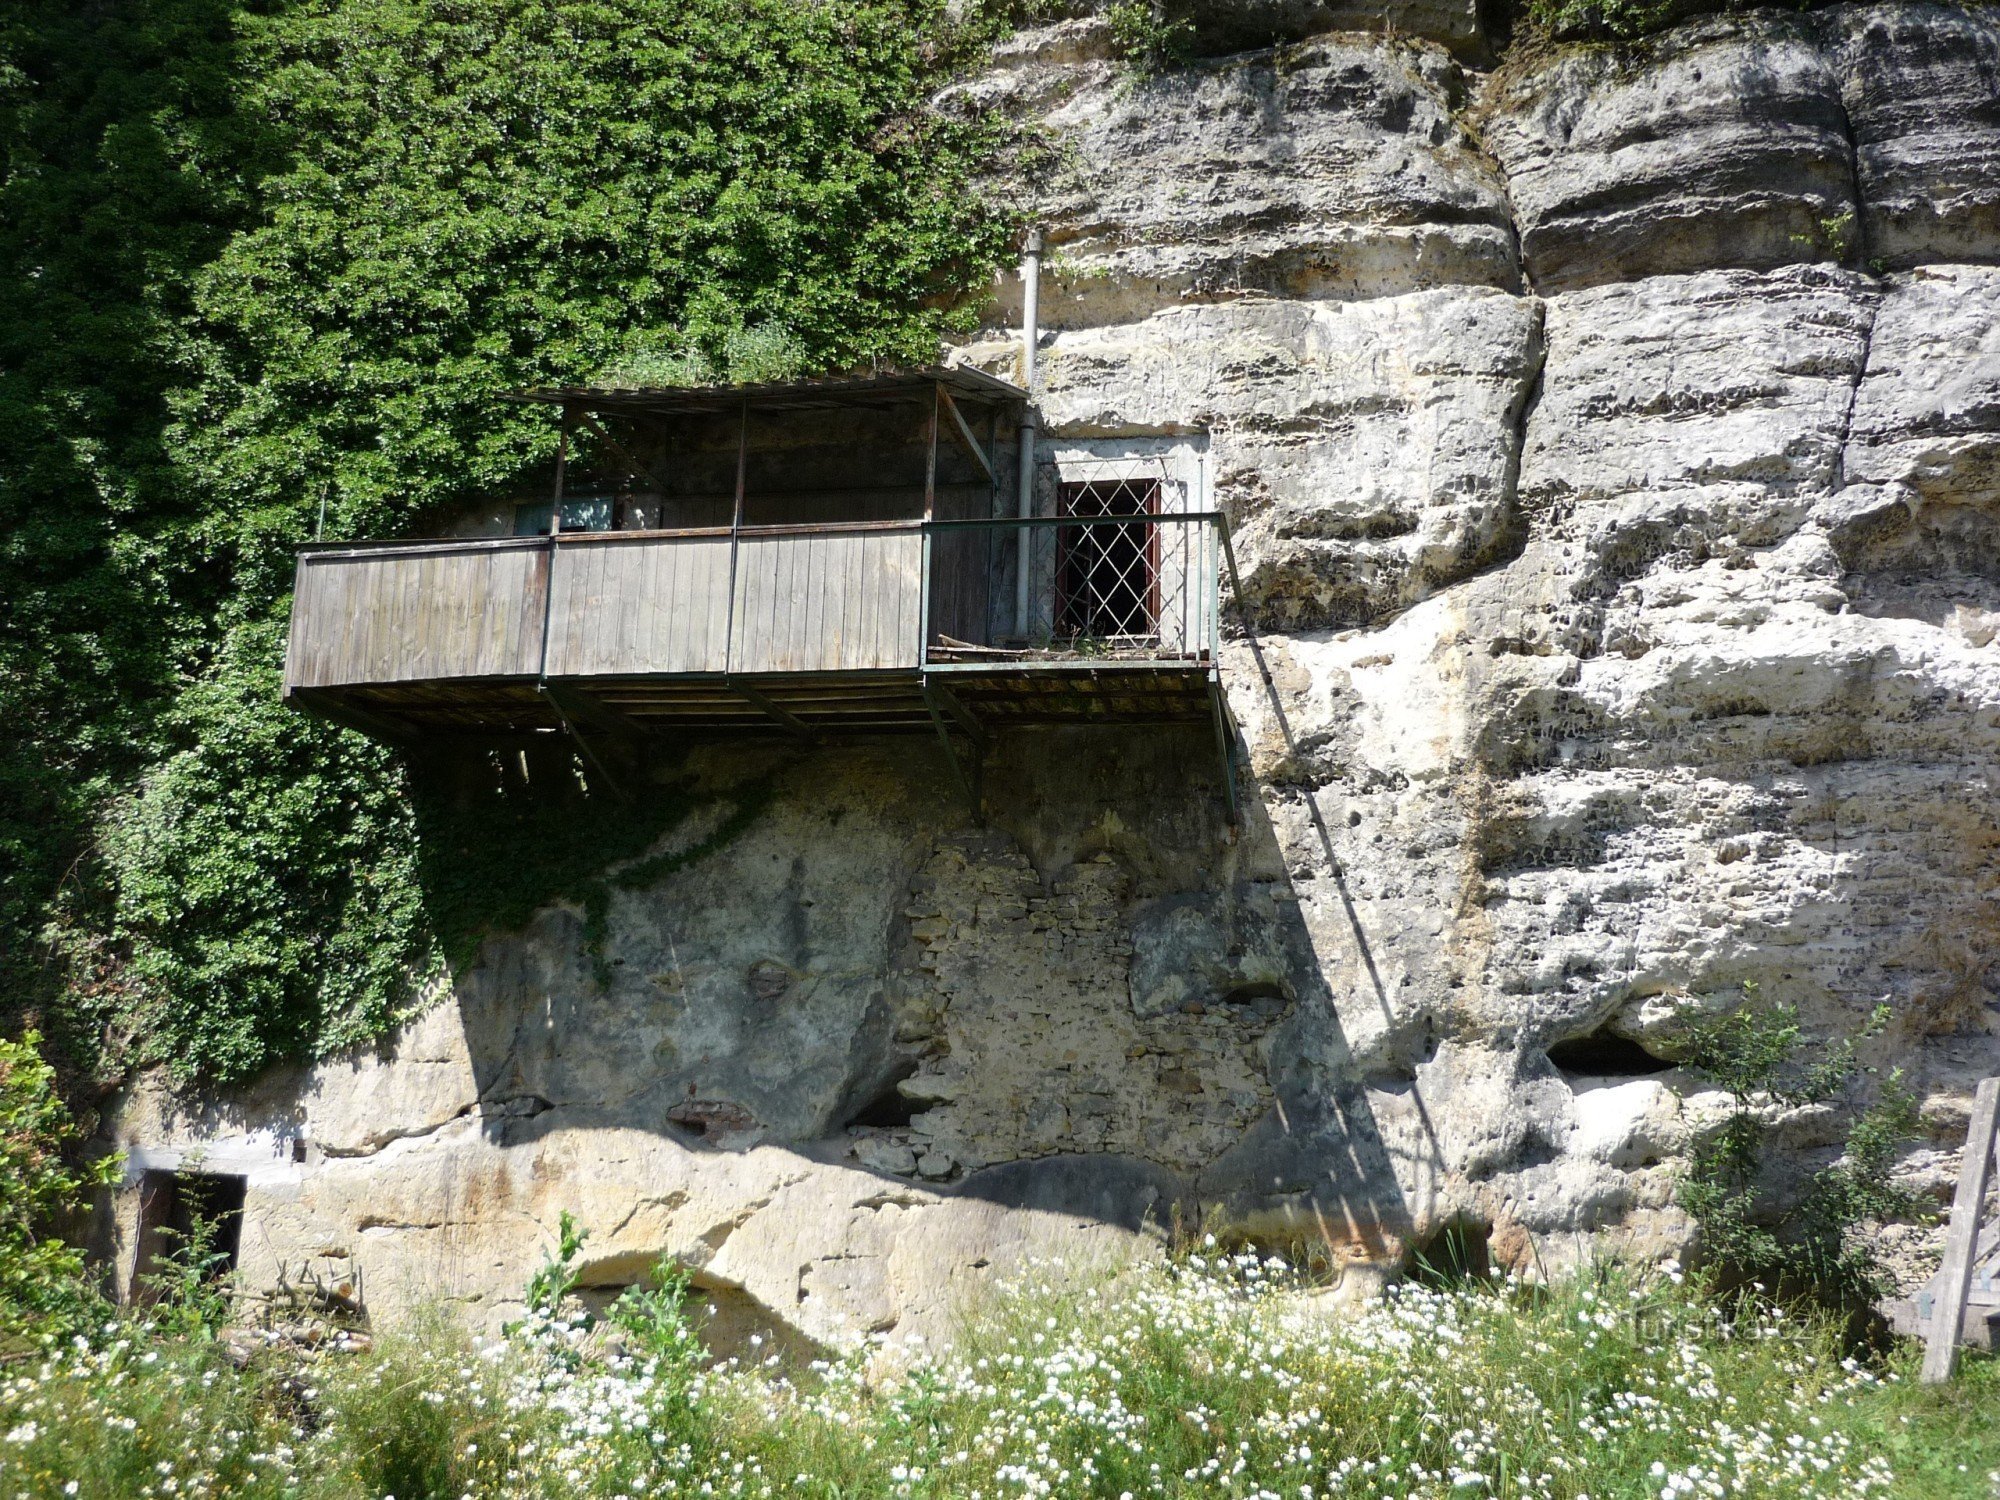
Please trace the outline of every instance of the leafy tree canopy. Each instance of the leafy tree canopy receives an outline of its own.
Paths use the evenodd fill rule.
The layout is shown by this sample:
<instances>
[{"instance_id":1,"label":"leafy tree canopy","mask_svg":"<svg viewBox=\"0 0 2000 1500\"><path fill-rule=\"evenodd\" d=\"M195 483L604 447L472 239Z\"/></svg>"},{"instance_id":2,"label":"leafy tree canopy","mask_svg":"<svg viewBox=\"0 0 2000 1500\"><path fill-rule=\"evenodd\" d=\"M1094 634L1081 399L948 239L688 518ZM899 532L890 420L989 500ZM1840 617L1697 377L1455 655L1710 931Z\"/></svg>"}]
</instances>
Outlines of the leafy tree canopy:
<instances>
[{"instance_id":1,"label":"leafy tree canopy","mask_svg":"<svg viewBox=\"0 0 2000 1500\"><path fill-rule=\"evenodd\" d=\"M461 947L464 933L437 931L413 792L404 769L375 746L288 713L275 696L294 545L311 537L402 534L476 497L508 492L553 452L549 416L495 403L500 392L672 356L708 373L775 358L805 369L932 356L1001 252L1006 228L968 186L994 140L988 127L934 115L924 103L976 40L939 0L130 0L104 6L24 0L0 26L0 586L12 613L0 657L0 962L7 1009L37 1015L84 1057L110 1036L185 1073L225 1078L380 1032L410 1009L439 952Z\"/></svg>"}]
</instances>

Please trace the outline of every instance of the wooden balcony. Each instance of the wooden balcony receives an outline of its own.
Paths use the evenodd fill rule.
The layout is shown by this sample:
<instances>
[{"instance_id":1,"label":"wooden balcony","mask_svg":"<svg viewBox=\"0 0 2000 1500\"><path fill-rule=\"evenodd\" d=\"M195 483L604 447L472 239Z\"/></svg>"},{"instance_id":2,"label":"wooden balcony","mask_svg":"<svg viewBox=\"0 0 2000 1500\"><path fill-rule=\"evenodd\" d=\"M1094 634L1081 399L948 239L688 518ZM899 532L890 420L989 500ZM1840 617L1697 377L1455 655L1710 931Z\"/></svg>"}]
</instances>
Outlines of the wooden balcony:
<instances>
[{"instance_id":1,"label":"wooden balcony","mask_svg":"<svg viewBox=\"0 0 2000 1500\"><path fill-rule=\"evenodd\" d=\"M1069 520L893 522L542 535L519 538L315 545L300 552L284 686L287 701L384 738L481 737L575 727L625 733L881 732L932 728L940 705L994 725L1208 719L1214 678L1216 544L1213 515L1194 513L1090 523ZM1020 555L1053 554L1064 536L1107 525L1142 534L1124 550L1143 577L1120 596L1144 613L1144 629L1113 636L1012 639L990 626L998 583ZM1032 589L1038 602L1055 591L1052 580Z\"/></svg>"},{"instance_id":2,"label":"wooden balcony","mask_svg":"<svg viewBox=\"0 0 2000 1500\"><path fill-rule=\"evenodd\" d=\"M621 736L933 732L973 742L971 771L953 754L977 805L977 771L989 731L1011 725L1190 722L1212 724L1226 759L1235 744L1216 672L1219 561L1227 546L1216 514L1198 508L1200 486L1122 458L1100 472L1038 467L1026 488L1051 514L1004 520L1021 479L1001 441L1006 421L1024 428L1024 392L976 372L933 369L874 377L706 391L580 389L524 394L562 409L562 443L550 501L516 509L527 535L309 545L299 555L283 691L287 702L385 739L415 744L559 734Z\"/></svg>"}]
</instances>

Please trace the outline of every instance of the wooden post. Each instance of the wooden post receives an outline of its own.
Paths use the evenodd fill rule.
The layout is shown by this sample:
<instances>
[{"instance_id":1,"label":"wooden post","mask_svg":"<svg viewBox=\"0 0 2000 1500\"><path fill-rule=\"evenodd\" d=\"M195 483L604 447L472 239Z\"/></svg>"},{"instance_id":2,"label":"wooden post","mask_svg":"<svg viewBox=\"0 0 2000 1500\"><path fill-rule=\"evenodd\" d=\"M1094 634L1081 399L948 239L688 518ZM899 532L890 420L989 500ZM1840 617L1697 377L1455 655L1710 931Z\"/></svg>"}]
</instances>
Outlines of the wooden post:
<instances>
[{"instance_id":1,"label":"wooden post","mask_svg":"<svg viewBox=\"0 0 2000 1500\"><path fill-rule=\"evenodd\" d=\"M1922 1383L1948 1382L1955 1370L1984 1201L1994 1162L1996 1117L2000 1117L2000 1077L1982 1079L1977 1090L1950 1221L1936 1304L1920 1375Z\"/></svg>"},{"instance_id":2,"label":"wooden post","mask_svg":"<svg viewBox=\"0 0 2000 1500\"><path fill-rule=\"evenodd\" d=\"M740 404L739 437L731 529L728 577L728 594L725 631L725 677L733 667L734 643L734 625L736 614L736 591L740 545L740 532L744 517L747 479L747 440L749 403L746 397Z\"/></svg>"},{"instance_id":3,"label":"wooden post","mask_svg":"<svg viewBox=\"0 0 2000 1500\"><path fill-rule=\"evenodd\" d=\"M552 500L552 512L549 535L553 536L559 533L561 528L561 507L563 502L570 431L573 419L571 409L566 405L562 410L562 414Z\"/></svg>"},{"instance_id":4,"label":"wooden post","mask_svg":"<svg viewBox=\"0 0 2000 1500\"><path fill-rule=\"evenodd\" d=\"M935 493L940 410L944 388L940 382L934 385L934 393L928 426L924 502L924 520L929 521L935 519Z\"/></svg>"}]
</instances>

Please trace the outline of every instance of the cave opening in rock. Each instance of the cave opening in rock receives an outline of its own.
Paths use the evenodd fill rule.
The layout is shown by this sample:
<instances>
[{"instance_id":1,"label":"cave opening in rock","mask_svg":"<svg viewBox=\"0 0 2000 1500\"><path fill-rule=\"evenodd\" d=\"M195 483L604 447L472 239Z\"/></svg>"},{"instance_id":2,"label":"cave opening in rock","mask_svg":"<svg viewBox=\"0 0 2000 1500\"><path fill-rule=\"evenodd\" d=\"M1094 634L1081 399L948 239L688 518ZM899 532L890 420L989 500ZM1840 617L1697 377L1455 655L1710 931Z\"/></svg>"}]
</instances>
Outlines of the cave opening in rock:
<instances>
[{"instance_id":1,"label":"cave opening in rock","mask_svg":"<svg viewBox=\"0 0 2000 1500\"><path fill-rule=\"evenodd\" d=\"M1244 984L1229 990L1220 997L1222 1004L1240 1006L1252 1005L1260 1001L1277 1001L1283 1004L1287 998L1281 985L1274 981L1264 980Z\"/></svg>"},{"instance_id":2,"label":"cave opening in rock","mask_svg":"<svg viewBox=\"0 0 2000 1500\"><path fill-rule=\"evenodd\" d=\"M1246 983L1227 990L1208 1008L1254 1022L1268 1023L1276 1020L1289 1008L1290 1000L1282 986L1274 981L1265 980Z\"/></svg>"},{"instance_id":3,"label":"cave opening in rock","mask_svg":"<svg viewBox=\"0 0 2000 1500\"><path fill-rule=\"evenodd\" d=\"M134 1299L148 1303L167 1293L168 1282L177 1280L176 1267L197 1270L203 1281L214 1282L237 1270L248 1179L241 1175L186 1171L148 1170L141 1178L133 1282Z\"/></svg>"},{"instance_id":4,"label":"cave opening in rock","mask_svg":"<svg viewBox=\"0 0 2000 1500\"><path fill-rule=\"evenodd\" d=\"M900 1085L917 1072L917 1064L913 1061L901 1068L847 1119L848 1127L889 1128L908 1126L916 1116L930 1109L934 1101L912 1099L901 1091Z\"/></svg>"},{"instance_id":5,"label":"cave opening in rock","mask_svg":"<svg viewBox=\"0 0 2000 1500\"><path fill-rule=\"evenodd\" d=\"M1549 1047L1547 1057L1558 1071L1568 1076L1595 1077L1638 1077L1664 1072L1675 1066L1674 1062L1656 1056L1637 1041L1601 1028L1587 1035L1562 1041Z\"/></svg>"},{"instance_id":6,"label":"cave opening in rock","mask_svg":"<svg viewBox=\"0 0 2000 1500\"><path fill-rule=\"evenodd\" d=\"M1413 1283L1436 1289L1443 1289L1488 1276L1490 1269L1489 1231L1485 1225L1469 1219L1459 1218L1447 1222L1410 1252L1407 1262L1407 1275Z\"/></svg>"}]
</instances>

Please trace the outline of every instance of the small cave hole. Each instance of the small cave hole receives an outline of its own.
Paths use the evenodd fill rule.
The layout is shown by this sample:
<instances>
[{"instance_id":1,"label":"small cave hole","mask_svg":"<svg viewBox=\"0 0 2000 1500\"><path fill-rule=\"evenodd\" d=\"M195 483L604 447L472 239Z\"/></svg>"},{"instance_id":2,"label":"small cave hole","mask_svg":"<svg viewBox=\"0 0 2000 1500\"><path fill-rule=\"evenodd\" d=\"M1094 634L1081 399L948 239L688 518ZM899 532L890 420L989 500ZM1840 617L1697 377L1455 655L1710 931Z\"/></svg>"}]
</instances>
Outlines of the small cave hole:
<instances>
[{"instance_id":1,"label":"small cave hole","mask_svg":"<svg viewBox=\"0 0 2000 1500\"><path fill-rule=\"evenodd\" d=\"M1656 1056L1636 1041L1601 1028L1587 1035L1559 1042L1549 1047L1547 1057L1557 1070L1567 1076L1596 1077L1639 1077L1664 1072L1675 1066L1673 1062Z\"/></svg>"},{"instance_id":2,"label":"small cave hole","mask_svg":"<svg viewBox=\"0 0 2000 1500\"><path fill-rule=\"evenodd\" d=\"M1264 1000L1284 1001L1285 997L1282 987L1274 981L1265 980L1247 983L1229 990L1221 997L1222 1003L1232 1005L1248 1005Z\"/></svg>"},{"instance_id":3,"label":"small cave hole","mask_svg":"<svg viewBox=\"0 0 2000 1500\"><path fill-rule=\"evenodd\" d=\"M1291 1002L1281 985L1274 981L1265 980L1246 983L1230 989L1219 997L1214 1007L1224 1013L1250 1017L1260 1021L1274 1021L1283 1014Z\"/></svg>"},{"instance_id":4,"label":"small cave hole","mask_svg":"<svg viewBox=\"0 0 2000 1500\"><path fill-rule=\"evenodd\" d=\"M847 1127L893 1128L909 1126L915 1117L933 1108L933 1102L914 1100L901 1092L900 1085L918 1071L917 1062L911 1061L901 1067L847 1119Z\"/></svg>"},{"instance_id":5,"label":"small cave hole","mask_svg":"<svg viewBox=\"0 0 2000 1500\"><path fill-rule=\"evenodd\" d=\"M665 1112L667 1121L699 1139L710 1142L720 1142L758 1129L760 1123L754 1114L734 1101L691 1097Z\"/></svg>"},{"instance_id":6,"label":"small cave hole","mask_svg":"<svg viewBox=\"0 0 2000 1500\"><path fill-rule=\"evenodd\" d=\"M1410 1252L1407 1263L1407 1275L1413 1283L1435 1289L1444 1289L1489 1276L1491 1265L1488 1228L1474 1221L1461 1218L1447 1222Z\"/></svg>"}]
</instances>

